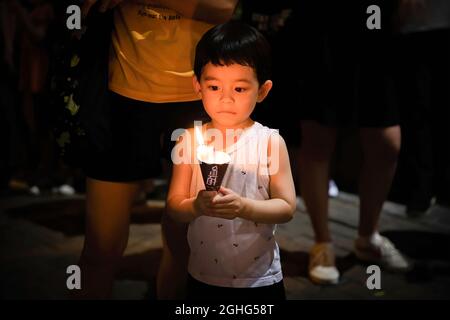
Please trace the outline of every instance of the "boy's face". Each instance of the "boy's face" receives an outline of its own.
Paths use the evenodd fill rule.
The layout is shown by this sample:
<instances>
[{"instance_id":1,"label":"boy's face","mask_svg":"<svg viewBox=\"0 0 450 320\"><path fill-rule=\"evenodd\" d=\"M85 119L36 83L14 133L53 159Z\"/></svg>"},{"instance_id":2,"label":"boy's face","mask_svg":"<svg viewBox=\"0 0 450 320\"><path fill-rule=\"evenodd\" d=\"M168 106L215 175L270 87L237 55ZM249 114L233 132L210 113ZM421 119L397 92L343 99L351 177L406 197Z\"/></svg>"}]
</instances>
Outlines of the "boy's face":
<instances>
[{"instance_id":1,"label":"boy's face","mask_svg":"<svg viewBox=\"0 0 450 320\"><path fill-rule=\"evenodd\" d=\"M272 86L272 82L268 79L263 85L259 86L254 70L250 67L237 64L232 64L228 66L217 66L210 63L204 66L200 81L194 77L194 88L202 99L205 110L211 118L214 125L219 126L226 129L231 128L243 128L252 123L250 116L257 102L261 102L266 97Z\"/></svg>"}]
</instances>

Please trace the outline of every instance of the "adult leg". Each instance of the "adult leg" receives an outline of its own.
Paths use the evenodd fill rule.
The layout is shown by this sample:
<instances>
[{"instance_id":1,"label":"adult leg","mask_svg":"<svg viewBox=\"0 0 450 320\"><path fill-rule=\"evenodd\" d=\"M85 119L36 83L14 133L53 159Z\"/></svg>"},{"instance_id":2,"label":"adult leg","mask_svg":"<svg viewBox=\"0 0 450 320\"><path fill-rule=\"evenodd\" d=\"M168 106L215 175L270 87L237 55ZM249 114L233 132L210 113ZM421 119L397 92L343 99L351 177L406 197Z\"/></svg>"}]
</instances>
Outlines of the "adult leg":
<instances>
[{"instance_id":1,"label":"adult leg","mask_svg":"<svg viewBox=\"0 0 450 320\"><path fill-rule=\"evenodd\" d=\"M316 242L330 242L331 238L328 226L328 197L329 175L329 163L335 146L336 138L336 129L323 126L313 121L302 121L302 143L300 151L300 166L299 170L300 174L299 178L302 197L309 213L314 230Z\"/></svg>"},{"instance_id":2,"label":"adult leg","mask_svg":"<svg viewBox=\"0 0 450 320\"><path fill-rule=\"evenodd\" d=\"M187 241L187 231L188 225L178 223L173 220L166 214L164 214L162 220L162 229L163 251L157 278L157 296L159 300L178 299L184 299L186 294L187 272L187 265L189 254L189 247Z\"/></svg>"},{"instance_id":3,"label":"adult leg","mask_svg":"<svg viewBox=\"0 0 450 320\"><path fill-rule=\"evenodd\" d=\"M111 296L114 278L115 274L124 251L127 245L129 230L129 224L131 208L133 202L139 188L139 183L135 182L125 183L110 182L87 178L86 219L86 229L84 246L79 263L81 271L82 289L74 295L79 298L96 299L105 299Z\"/></svg>"},{"instance_id":4,"label":"adult leg","mask_svg":"<svg viewBox=\"0 0 450 320\"><path fill-rule=\"evenodd\" d=\"M328 196L329 164L332 153L334 149L336 138L336 129L324 127L313 121L302 121L302 145L300 151L300 175L299 179L301 188L301 193L309 213L315 234L316 244L311 248L309 259L309 276L313 282L324 284L337 284L339 277L339 273L335 265L335 257L328 225Z\"/></svg>"},{"instance_id":5,"label":"adult leg","mask_svg":"<svg viewBox=\"0 0 450 320\"><path fill-rule=\"evenodd\" d=\"M378 223L383 204L387 197L396 168L401 138L399 125L386 128L364 128L360 130L360 134L362 142L362 148L364 157L360 179L360 219L358 231L359 235L355 242L355 253L358 258L365 261L375 263L393 271L405 271L409 269L409 264L407 261L389 240L378 233Z\"/></svg>"},{"instance_id":6,"label":"adult leg","mask_svg":"<svg viewBox=\"0 0 450 320\"><path fill-rule=\"evenodd\" d=\"M162 254L157 276L157 299L162 300L186 299L187 282L188 276L187 268L190 250L187 240L187 236L188 224L179 223L175 221L165 212L164 213L161 222L163 247ZM171 175L172 165L168 162L163 162L164 171L168 181L171 181Z\"/></svg>"},{"instance_id":7,"label":"adult leg","mask_svg":"<svg viewBox=\"0 0 450 320\"><path fill-rule=\"evenodd\" d=\"M397 163L397 159L400 149L401 138L400 133L400 126L393 126L386 128L362 128L360 132L363 154L363 162L360 177L359 194L360 192L360 220L358 232L360 236L366 237L370 236L378 230L378 222L382 206L387 197L395 172Z\"/></svg>"}]
</instances>

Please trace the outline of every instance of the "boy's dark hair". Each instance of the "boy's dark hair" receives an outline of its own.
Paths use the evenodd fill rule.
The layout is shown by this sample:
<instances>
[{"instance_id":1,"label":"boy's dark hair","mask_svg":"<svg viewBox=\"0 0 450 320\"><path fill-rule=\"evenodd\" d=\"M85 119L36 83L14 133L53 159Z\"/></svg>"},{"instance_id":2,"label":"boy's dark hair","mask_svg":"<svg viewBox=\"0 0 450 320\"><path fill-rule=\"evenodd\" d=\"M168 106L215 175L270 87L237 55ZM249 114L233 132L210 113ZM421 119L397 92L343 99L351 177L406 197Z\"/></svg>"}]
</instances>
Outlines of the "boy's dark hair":
<instances>
[{"instance_id":1,"label":"boy's dark hair","mask_svg":"<svg viewBox=\"0 0 450 320\"><path fill-rule=\"evenodd\" d=\"M231 21L216 26L205 33L197 45L196 50L194 66L194 73L199 81L204 66L210 62L214 65L230 65L235 63L253 68L260 86L267 80L270 79L271 60L270 49L270 45L261 33L254 28L244 23L236 21Z\"/></svg>"}]
</instances>

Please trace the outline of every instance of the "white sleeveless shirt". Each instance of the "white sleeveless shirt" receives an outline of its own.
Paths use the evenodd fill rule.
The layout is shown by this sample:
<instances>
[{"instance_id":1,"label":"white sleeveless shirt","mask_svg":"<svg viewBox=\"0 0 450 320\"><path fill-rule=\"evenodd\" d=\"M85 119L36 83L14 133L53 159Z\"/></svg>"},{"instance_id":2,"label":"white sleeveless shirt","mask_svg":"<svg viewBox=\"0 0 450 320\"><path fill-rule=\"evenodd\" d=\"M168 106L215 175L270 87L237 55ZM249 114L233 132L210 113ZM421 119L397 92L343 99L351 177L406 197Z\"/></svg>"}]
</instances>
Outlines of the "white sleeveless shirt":
<instances>
[{"instance_id":1,"label":"white sleeveless shirt","mask_svg":"<svg viewBox=\"0 0 450 320\"><path fill-rule=\"evenodd\" d=\"M201 216L191 222L188 231L188 240L191 252L188 266L188 270L192 277L206 284L225 287L258 287L271 285L283 279L281 268L279 249L274 237L276 225L257 223L239 218L231 220L205 216ZM244 197L257 200L269 200L269 179L267 161L267 150L270 136L278 133L274 130L255 122L251 127L247 128L236 143L225 150L232 159L221 185ZM205 189L199 164L193 166L193 171L190 189L190 196L195 197L199 191Z\"/></svg>"}]
</instances>

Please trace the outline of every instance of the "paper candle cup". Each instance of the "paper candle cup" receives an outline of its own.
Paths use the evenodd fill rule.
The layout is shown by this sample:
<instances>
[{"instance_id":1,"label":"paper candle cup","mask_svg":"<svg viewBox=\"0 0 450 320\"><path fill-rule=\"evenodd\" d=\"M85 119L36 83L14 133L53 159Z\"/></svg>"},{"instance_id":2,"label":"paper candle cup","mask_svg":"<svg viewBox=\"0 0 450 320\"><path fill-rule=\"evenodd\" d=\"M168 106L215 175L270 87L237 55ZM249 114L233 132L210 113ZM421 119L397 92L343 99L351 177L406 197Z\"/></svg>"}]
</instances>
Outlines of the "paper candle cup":
<instances>
[{"instance_id":1,"label":"paper candle cup","mask_svg":"<svg viewBox=\"0 0 450 320\"><path fill-rule=\"evenodd\" d=\"M231 160L230 156L226 153L219 151L214 151L211 149L204 150L198 150L197 157L199 161L203 179L207 191L218 191L220 187L226 172L228 165Z\"/></svg>"}]
</instances>

